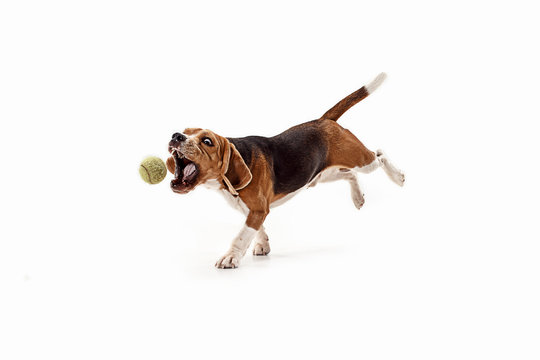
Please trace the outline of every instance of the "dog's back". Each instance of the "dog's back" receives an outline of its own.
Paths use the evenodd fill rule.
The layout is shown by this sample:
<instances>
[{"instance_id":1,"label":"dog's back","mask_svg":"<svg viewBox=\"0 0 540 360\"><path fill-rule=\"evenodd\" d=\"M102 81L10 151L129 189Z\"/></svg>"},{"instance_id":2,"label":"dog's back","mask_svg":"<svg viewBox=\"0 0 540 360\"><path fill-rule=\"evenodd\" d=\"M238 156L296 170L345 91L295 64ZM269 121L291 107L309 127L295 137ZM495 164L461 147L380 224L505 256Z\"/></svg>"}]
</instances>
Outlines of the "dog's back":
<instances>
[{"instance_id":1,"label":"dog's back","mask_svg":"<svg viewBox=\"0 0 540 360\"><path fill-rule=\"evenodd\" d=\"M264 156L271 169L274 193L279 194L294 192L307 184L320 172L326 167L328 147L320 121L314 120L293 127L274 137L251 136L242 138L228 138L236 147L247 164L251 163L252 159L260 154Z\"/></svg>"}]
</instances>

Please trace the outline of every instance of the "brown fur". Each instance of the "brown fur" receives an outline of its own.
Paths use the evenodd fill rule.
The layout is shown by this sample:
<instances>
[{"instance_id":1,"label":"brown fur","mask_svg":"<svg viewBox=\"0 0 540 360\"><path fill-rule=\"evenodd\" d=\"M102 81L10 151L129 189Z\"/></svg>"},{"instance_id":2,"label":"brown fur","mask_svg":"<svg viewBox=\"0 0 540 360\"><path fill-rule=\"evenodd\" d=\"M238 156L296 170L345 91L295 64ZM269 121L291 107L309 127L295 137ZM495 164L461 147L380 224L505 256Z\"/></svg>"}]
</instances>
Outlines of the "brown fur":
<instances>
[{"instance_id":1,"label":"brown fur","mask_svg":"<svg viewBox=\"0 0 540 360\"><path fill-rule=\"evenodd\" d=\"M353 106L368 96L369 94L365 86L354 92L342 100L329 110L320 118L323 119L327 119L337 121L341 116L344 113Z\"/></svg>"},{"instance_id":2,"label":"brown fur","mask_svg":"<svg viewBox=\"0 0 540 360\"><path fill-rule=\"evenodd\" d=\"M251 153L250 163L246 164L240 153L231 141L237 141L241 139L228 139L208 130L197 128L188 128L183 132L187 136L175 141L175 135L169 145L169 151L177 150L187 159L195 163L199 172L194 184L182 193L190 191L198 185L211 181L217 181L220 188L241 199L248 210L245 226L259 231L270 210L270 205L288 195L287 190L277 194L273 181L276 175L275 158L272 152L256 151ZM342 100L328 111L318 120L298 125L280 135L285 134L286 144L295 140L295 131L306 133L320 143L312 142L319 151L318 160L323 168L318 167L314 176L306 185L317 180L317 175L330 168L337 168L344 173L355 168L361 168L376 161L377 155L365 147L359 139L348 130L339 125L336 121L344 112L369 95L367 88L363 87ZM236 248L232 247L230 251L215 265L219 267L237 267ZM175 157L169 157L166 163L169 171L175 174ZM246 143L236 142L240 149L245 152ZM204 143L205 136L212 140L213 146ZM314 160L307 155L306 161ZM288 159L282 155L278 159ZM286 151L286 155L295 156ZM278 164L288 164L282 161ZM326 159L323 157L326 150ZM269 249L263 253L269 253Z\"/></svg>"},{"instance_id":3,"label":"brown fur","mask_svg":"<svg viewBox=\"0 0 540 360\"><path fill-rule=\"evenodd\" d=\"M193 143L187 150L187 157L198 165L200 173L196 183L193 187L214 179L219 181L222 189L226 189L234 195L238 195L249 209L246 225L257 230L261 227L269 211L271 204L287 195L274 193L270 166L266 158L260 154L253 158L249 166L245 163L233 144L225 138L205 129L186 129L184 133L192 137ZM330 120L319 120L322 121L317 126L318 131L322 132L321 136L326 139L328 148L326 169L332 167L348 168L361 167L369 164L375 160L375 154L369 150L348 130L340 126L337 122ZM204 148L204 145L194 145L206 136L213 140L214 146L209 148ZM174 157L168 157L167 162L167 169L174 174Z\"/></svg>"},{"instance_id":4,"label":"brown fur","mask_svg":"<svg viewBox=\"0 0 540 360\"><path fill-rule=\"evenodd\" d=\"M325 139L327 140L328 148L327 162L329 167L337 166L341 167L350 168L366 166L375 160L375 153L367 149L357 137L348 130L342 127L334 121L330 120L321 120Z\"/></svg>"}]
</instances>

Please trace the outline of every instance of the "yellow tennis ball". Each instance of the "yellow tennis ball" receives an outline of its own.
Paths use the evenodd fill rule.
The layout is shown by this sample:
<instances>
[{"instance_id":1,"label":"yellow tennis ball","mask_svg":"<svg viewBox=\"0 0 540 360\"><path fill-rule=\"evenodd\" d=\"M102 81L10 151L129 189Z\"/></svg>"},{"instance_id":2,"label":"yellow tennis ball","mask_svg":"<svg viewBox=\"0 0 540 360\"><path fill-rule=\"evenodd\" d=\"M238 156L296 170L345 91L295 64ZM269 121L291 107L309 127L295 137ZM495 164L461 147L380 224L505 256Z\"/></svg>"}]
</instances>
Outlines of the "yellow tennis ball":
<instances>
[{"instance_id":1,"label":"yellow tennis ball","mask_svg":"<svg viewBox=\"0 0 540 360\"><path fill-rule=\"evenodd\" d=\"M142 179L146 182L150 184L156 184L161 182L165 178L167 171L165 164L160 158L154 156L150 156L143 160L140 165L139 170L140 175Z\"/></svg>"}]
</instances>

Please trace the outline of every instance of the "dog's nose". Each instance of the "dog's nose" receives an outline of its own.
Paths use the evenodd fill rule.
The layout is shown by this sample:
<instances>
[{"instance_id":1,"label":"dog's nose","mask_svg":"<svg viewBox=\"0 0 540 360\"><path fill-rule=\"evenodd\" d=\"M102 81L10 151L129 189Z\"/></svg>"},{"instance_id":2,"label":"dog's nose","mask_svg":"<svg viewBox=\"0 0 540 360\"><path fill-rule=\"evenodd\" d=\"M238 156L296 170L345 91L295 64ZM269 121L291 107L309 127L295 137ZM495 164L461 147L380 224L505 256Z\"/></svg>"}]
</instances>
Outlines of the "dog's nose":
<instances>
[{"instance_id":1,"label":"dog's nose","mask_svg":"<svg viewBox=\"0 0 540 360\"><path fill-rule=\"evenodd\" d=\"M185 141L186 139L185 135L184 135L180 133L174 133L172 136L172 140L179 141L177 142Z\"/></svg>"}]
</instances>

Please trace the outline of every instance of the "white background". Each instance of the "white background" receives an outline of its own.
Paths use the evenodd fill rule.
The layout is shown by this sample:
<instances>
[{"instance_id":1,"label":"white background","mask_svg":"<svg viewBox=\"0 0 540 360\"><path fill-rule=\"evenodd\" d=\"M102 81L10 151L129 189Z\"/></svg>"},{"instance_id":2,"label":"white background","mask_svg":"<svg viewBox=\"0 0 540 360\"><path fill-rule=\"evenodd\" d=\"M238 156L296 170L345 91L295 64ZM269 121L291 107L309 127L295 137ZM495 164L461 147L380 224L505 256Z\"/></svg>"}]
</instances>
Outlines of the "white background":
<instances>
[{"instance_id":1,"label":"white background","mask_svg":"<svg viewBox=\"0 0 540 360\"><path fill-rule=\"evenodd\" d=\"M278 358L393 359L538 359L540 355L540 239L538 227L539 83L538 13L532 1L454 1L446 5L431 1L234 2L116 1L3 1L0 6L0 152L1 160L0 321L0 359L274 359ZM170 176L160 185L148 186L138 176L138 163L147 155L165 156L170 134L191 126L208 128L224 136L274 135L297 123L317 118L340 99L368 82L382 70L390 76L380 89L341 117L340 124L354 132L370 149L383 148L408 177L404 189L393 185L381 170L360 178L367 202L360 212L353 207L346 181L320 185L301 194L282 207L273 210L265 223L273 250L268 258L247 255L237 270L216 270L212 264L224 253L245 220L216 193L202 188L183 197L168 190Z\"/></svg>"}]
</instances>

